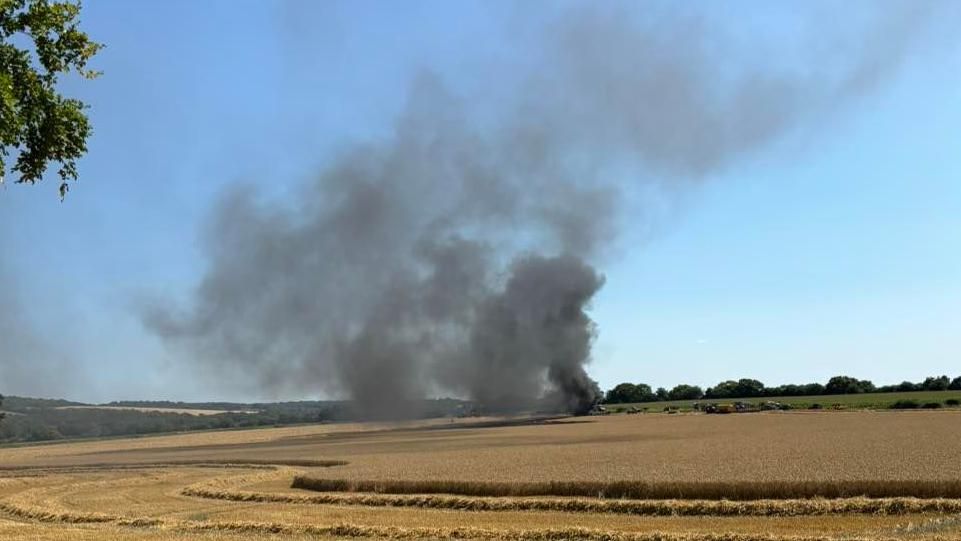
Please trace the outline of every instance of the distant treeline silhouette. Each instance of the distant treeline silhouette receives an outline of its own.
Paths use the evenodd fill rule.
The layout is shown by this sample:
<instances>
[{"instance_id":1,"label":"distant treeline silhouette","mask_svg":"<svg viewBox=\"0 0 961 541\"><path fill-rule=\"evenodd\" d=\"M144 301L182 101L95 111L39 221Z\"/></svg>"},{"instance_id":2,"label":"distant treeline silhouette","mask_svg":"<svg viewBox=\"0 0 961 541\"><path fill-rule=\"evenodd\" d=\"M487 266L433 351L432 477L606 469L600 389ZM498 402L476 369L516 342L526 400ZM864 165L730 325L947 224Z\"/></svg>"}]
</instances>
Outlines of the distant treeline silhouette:
<instances>
[{"instance_id":1,"label":"distant treeline silhouette","mask_svg":"<svg viewBox=\"0 0 961 541\"><path fill-rule=\"evenodd\" d=\"M0 443L29 442L78 438L88 438L142 435L199 430L249 428L357 420L348 402L338 401L307 401L264 403L242 403L210 402L192 403L161 401L131 401L113 402L104 405L111 407L225 410L223 414L195 415L184 412L166 411L143 411L132 409L97 409L88 404L63 400L8 396L2 404L5 417L0 424ZM467 409L464 401L453 399L433 399L424 401L420 415L424 417L437 417L454 415Z\"/></svg>"},{"instance_id":2,"label":"distant treeline silhouette","mask_svg":"<svg viewBox=\"0 0 961 541\"><path fill-rule=\"evenodd\" d=\"M655 390L648 384L621 383L605 393L604 404L651 402L675 400L714 400L748 398L807 396L928 391L961 390L961 376L952 379L945 375L928 377L923 382L915 383L907 381L894 385L875 386L870 380L862 380L848 376L835 376L826 383L790 384L767 388L760 380L746 378L721 382L705 390L696 385L680 384L669 390L662 387Z\"/></svg>"}]
</instances>

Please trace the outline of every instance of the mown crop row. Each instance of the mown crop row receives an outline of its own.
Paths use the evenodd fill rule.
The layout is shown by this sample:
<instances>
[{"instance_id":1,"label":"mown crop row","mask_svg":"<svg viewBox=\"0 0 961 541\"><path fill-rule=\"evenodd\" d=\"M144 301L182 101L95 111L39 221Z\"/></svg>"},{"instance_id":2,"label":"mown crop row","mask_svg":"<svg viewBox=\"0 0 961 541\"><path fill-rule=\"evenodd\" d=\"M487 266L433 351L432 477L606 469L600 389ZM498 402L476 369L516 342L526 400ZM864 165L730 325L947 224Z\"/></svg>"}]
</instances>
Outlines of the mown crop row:
<instances>
[{"instance_id":1,"label":"mown crop row","mask_svg":"<svg viewBox=\"0 0 961 541\"><path fill-rule=\"evenodd\" d=\"M583 481L506 482L448 480L357 480L321 478L299 475L293 478L292 488L323 492L357 492L381 494L443 494L486 497L534 497L538 496L587 497L604 499L673 500L733 500L737 501L771 499L836 498L961 498L961 480L864 480L842 481L732 481L705 482Z\"/></svg>"},{"instance_id":2,"label":"mown crop row","mask_svg":"<svg viewBox=\"0 0 961 541\"><path fill-rule=\"evenodd\" d=\"M578 527L530 530L522 529L507 530L465 527L454 528L446 527L409 527L342 524L327 526L292 525L250 522L217 522L213 523L193 523L189 529L288 535L303 534L344 538L429 539L487 540L508 541L832 541L832 537L819 536L815 537L729 533L717 534L670 532L612 532ZM867 541L866 539L845 537L845 541ZM869 541L888 541L872 537Z\"/></svg>"},{"instance_id":3,"label":"mown crop row","mask_svg":"<svg viewBox=\"0 0 961 541\"><path fill-rule=\"evenodd\" d=\"M567 539L587 541L793 541L810 539L796 534L819 534L818 539L828 539L839 532L824 537L819 529L783 530L775 536L755 522L750 533L739 527L704 528L701 522L687 522L680 515L747 515L749 520L770 520L777 525L779 517L799 511L824 516L825 524L834 524L839 516L868 513L873 504L875 515L909 513L903 518L874 517L851 520L887 521L888 526L918 519L927 526L930 518L961 513L961 502L811 500L825 507L791 508L791 501L743 502L707 501L622 501L591 498L573 499L547 498L479 498L433 495L424 496L335 493L306 494L258 492L228 492L233 489L291 478L297 470L281 467L272 471L253 470L247 474L205 478L207 473L190 468L182 473L167 471L146 475L135 473L113 477L95 474L88 482L82 476L38 477L35 485L20 479L14 483L23 488L0 499L0 510L7 515L52 525L87 524L110 537L110 531L137 529L166 532L178 539L192 533L212 532L219 536L259 538L266 534L289 537L420 539L427 538L538 541ZM320 506L312 513L299 504L310 503L368 506L396 505L399 501L407 507L422 507L458 511L534 511L517 516L538 516L537 511L567 511L584 513L566 520L556 513L547 513L551 520L501 520L496 513L473 515L443 512L349 511ZM196 500L181 500L168 507L169 491L180 479L204 479L181 489L183 494L237 501L264 502L263 506L237 505L237 511L211 519L204 511L225 508L220 503L211 508ZM582 521L597 512L665 515L672 517L650 528L654 531L639 533L624 527L629 517L606 515L600 520ZM890 530L862 527L848 532L844 539L870 534L872 540ZM691 524L701 524L696 533L689 532ZM156 505L145 504L156 497ZM387 516L404 519L383 520ZM478 505L494 506L485 510ZM425 513L433 519L424 520Z\"/></svg>"},{"instance_id":4,"label":"mown crop row","mask_svg":"<svg viewBox=\"0 0 961 541\"><path fill-rule=\"evenodd\" d=\"M284 523L235 521L215 522L153 518L134 518L96 513L54 512L17 506L0 502L0 510L15 516L41 522L65 524L113 524L117 526L195 532L213 531L251 534L294 535L345 538L422 539L497 540L514 541L787 541L832 541L830 537L785 536L730 533L714 534L667 532L614 532L575 527L544 529L512 529L508 530L466 527L421 527L377 526L343 523L323 526L313 525L297 525ZM860 541L846 537L845 541ZM871 541L884 541L872 537Z\"/></svg>"},{"instance_id":5,"label":"mown crop row","mask_svg":"<svg viewBox=\"0 0 961 541\"><path fill-rule=\"evenodd\" d=\"M725 500L615 500L572 498L463 497L440 495L411 495L328 493L316 495L306 495L225 490L196 486L186 488L180 493L187 496L231 501L331 505L350 505L376 507L411 507L468 511L543 511L623 514L645 516L804 516L838 514L896 515L923 513L961 513L961 499L873 498L814 499L733 501Z\"/></svg>"}]
</instances>

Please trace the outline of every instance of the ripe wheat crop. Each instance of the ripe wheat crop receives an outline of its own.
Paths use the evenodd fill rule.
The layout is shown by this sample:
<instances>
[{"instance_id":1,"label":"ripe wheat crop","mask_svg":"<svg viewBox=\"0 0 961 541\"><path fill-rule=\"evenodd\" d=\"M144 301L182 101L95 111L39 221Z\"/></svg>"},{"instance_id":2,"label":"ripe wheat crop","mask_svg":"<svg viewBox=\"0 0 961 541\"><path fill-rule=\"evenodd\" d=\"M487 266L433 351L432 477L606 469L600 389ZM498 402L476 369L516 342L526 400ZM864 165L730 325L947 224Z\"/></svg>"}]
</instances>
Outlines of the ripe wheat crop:
<instances>
[{"instance_id":1,"label":"ripe wheat crop","mask_svg":"<svg viewBox=\"0 0 961 541\"><path fill-rule=\"evenodd\" d=\"M294 478L292 487L321 492L357 492L387 494L448 494L468 496L515 497L537 496L590 497L609 499L644 499L677 500L692 499L739 500L819 498L851 498L856 497L879 498L910 497L921 498L961 498L961 481L911 481L907 480L814 481L668 482L617 481L609 482L575 481L517 482L495 482L440 480L425 481L421 480L353 480L318 478L300 475Z\"/></svg>"}]
</instances>

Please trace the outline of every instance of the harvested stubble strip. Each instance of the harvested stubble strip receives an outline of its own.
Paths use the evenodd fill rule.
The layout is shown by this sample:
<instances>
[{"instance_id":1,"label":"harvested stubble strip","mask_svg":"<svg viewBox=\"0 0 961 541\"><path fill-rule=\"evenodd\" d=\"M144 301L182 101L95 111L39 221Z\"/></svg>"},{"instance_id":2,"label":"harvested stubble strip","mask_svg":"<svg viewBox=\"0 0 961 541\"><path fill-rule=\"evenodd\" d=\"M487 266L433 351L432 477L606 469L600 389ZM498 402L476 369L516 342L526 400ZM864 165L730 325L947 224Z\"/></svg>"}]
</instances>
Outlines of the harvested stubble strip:
<instances>
[{"instance_id":1,"label":"harvested stubble strip","mask_svg":"<svg viewBox=\"0 0 961 541\"><path fill-rule=\"evenodd\" d=\"M745 501L711 500L608 500L573 498L566 499L491 497L464 497L440 495L403 495L331 493L316 495L277 494L243 491L218 490L202 487L189 487L181 491L182 495L229 501L333 505L350 505L374 507L409 507L473 511L545 511L619 514L646 516L766 516L775 517L841 514L897 515L920 513L961 513L961 499L863 498L825 499L821 498L788 500L772 499Z\"/></svg>"},{"instance_id":2,"label":"harvested stubble strip","mask_svg":"<svg viewBox=\"0 0 961 541\"><path fill-rule=\"evenodd\" d=\"M783 541L832 541L832 538L822 537L780 536L748 534L693 534L662 532L637 533L604 531L581 528L569 528L526 530L506 530L463 527L441 528L378 526L343 524L323 526L254 522L213 522L181 521L157 518L132 518L90 513L54 513L27 509L0 503L0 509L13 515L42 522L59 523L107 523L130 527L171 529L183 531L219 531L289 535L307 534L315 536L402 539L423 539L427 538L526 541ZM846 537L845 541L857 541Z\"/></svg>"},{"instance_id":3,"label":"harvested stubble strip","mask_svg":"<svg viewBox=\"0 0 961 541\"><path fill-rule=\"evenodd\" d=\"M398 539L461 539L523 541L736 541L833 541L831 537L814 537L741 534L736 533L722 534L655 532L638 533L628 532L613 532L581 528L567 528L528 530L505 530L464 527L446 528L379 526L344 524L328 526L292 525L271 523L229 522L195 523L183 524L182 530L205 530L290 535L301 534L336 537L352 537ZM857 541L857 538L845 538L846 541ZM884 541L873 537L870 541Z\"/></svg>"},{"instance_id":4,"label":"harvested stubble strip","mask_svg":"<svg viewBox=\"0 0 961 541\"><path fill-rule=\"evenodd\" d=\"M0 510L14 516L22 518L45 522L70 523L74 524L89 523L101 523L116 522L119 518L112 515L108 515L97 513L86 513L58 512L17 506L6 502L0 502Z\"/></svg>"},{"instance_id":5,"label":"harvested stubble strip","mask_svg":"<svg viewBox=\"0 0 961 541\"><path fill-rule=\"evenodd\" d=\"M431 480L352 480L319 478L300 475L293 478L292 488L324 492L360 492L384 494L446 494L466 496L507 497L551 496L568 497L586 497L608 499L746 500L824 498L896 498L903 497L926 498L961 498L961 480L935 481L892 480L888 481L789 481L715 482L654 482L632 481L599 482L591 481L506 482Z\"/></svg>"}]
</instances>

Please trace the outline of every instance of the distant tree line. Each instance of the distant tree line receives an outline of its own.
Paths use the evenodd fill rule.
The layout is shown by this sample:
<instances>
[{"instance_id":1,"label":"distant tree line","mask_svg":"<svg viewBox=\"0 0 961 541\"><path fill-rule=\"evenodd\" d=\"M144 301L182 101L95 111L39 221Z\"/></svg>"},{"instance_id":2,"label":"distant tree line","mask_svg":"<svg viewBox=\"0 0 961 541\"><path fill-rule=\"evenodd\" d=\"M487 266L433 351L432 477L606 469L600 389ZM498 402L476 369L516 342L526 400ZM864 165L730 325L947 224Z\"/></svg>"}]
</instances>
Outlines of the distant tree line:
<instances>
[{"instance_id":1,"label":"distant tree line","mask_svg":"<svg viewBox=\"0 0 961 541\"><path fill-rule=\"evenodd\" d=\"M604 402L609 404L649 402L676 400L717 400L726 399L801 396L836 395L847 394L961 390L961 376L951 379L947 375L927 377L923 382L915 383L906 381L895 385L875 386L870 380L862 380L848 376L835 376L826 383L790 384L767 388L760 380L746 378L721 382L705 390L695 385L680 384L669 390L662 388L653 389L649 384L620 383L605 394Z\"/></svg>"},{"instance_id":2,"label":"distant tree line","mask_svg":"<svg viewBox=\"0 0 961 541\"><path fill-rule=\"evenodd\" d=\"M0 424L0 442L30 442L65 439L141 435L200 430L253 428L312 423L349 421L358 419L350 403L341 401L305 401L266 403L242 403L210 402L198 403L143 401L111 402L112 407L168 408L212 410L226 410L222 413L208 415L127 409L74 408L70 406L90 406L86 404L57 399L42 399L10 396L6 397L0 417L6 412L6 416ZM421 417L436 417L454 415L464 410L468 403L454 399L433 399L424 401Z\"/></svg>"},{"instance_id":3,"label":"distant tree line","mask_svg":"<svg viewBox=\"0 0 961 541\"><path fill-rule=\"evenodd\" d=\"M0 424L0 441L4 442L57 440L61 439L153 434L198 430L263 427L291 424L324 422L338 420L336 411L282 411L260 412L256 414L226 413L215 415L199 415L159 412L147 412L131 410L63 409L44 408L25 413L11 413Z\"/></svg>"}]
</instances>

